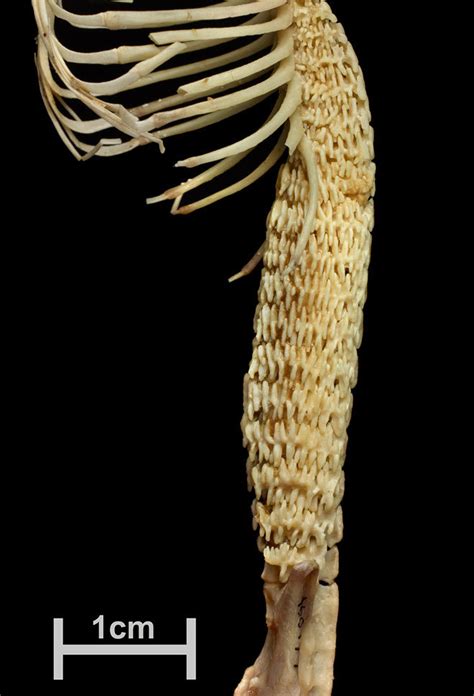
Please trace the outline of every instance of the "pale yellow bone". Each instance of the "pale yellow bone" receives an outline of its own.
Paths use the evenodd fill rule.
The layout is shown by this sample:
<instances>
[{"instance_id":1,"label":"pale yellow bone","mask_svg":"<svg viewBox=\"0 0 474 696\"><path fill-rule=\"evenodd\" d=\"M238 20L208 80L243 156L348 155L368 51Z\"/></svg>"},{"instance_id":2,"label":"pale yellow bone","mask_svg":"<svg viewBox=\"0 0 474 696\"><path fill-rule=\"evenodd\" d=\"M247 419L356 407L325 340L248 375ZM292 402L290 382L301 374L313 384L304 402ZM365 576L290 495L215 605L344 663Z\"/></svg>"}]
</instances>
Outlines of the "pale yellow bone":
<instances>
[{"instance_id":1,"label":"pale yellow bone","mask_svg":"<svg viewBox=\"0 0 474 696\"><path fill-rule=\"evenodd\" d=\"M264 100L267 95L263 95L245 103L237 105L221 111L194 118L179 124L161 129L153 132L156 136L163 139L190 132L209 126L236 115L254 106Z\"/></svg>"},{"instance_id":2,"label":"pale yellow bone","mask_svg":"<svg viewBox=\"0 0 474 696\"><path fill-rule=\"evenodd\" d=\"M289 4L285 3L279 10L276 18L260 24L253 25L241 25L229 27L216 27L197 29L178 29L150 33L150 39L158 45L164 45L179 41L217 40L222 39L229 39L259 35L280 31L289 27L292 21L292 10Z\"/></svg>"},{"instance_id":3,"label":"pale yellow bone","mask_svg":"<svg viewBox=\"0 0 474 696\"><path fill-rule=\"evenodd\" d=\"M100 82L88 82L74 77L75 85L84 90L88 90L92 96L112 96L122 91L132 88L135 83L152 73L157 67L165 63L181 53L187 46L183 43L176 42L166 47L152 56L138 62L123 75L112 80ZM64 58L64 53L58 45L58 51Z\"/></svg>"},{"instance_id":4,"label":"pale yellow bone","mask_svg":"<svg viewBox=\"0 0 474 696\"><path fill-rule=\"evenodd\" d=\"M299 105L301 98L301 85L299 76L294 76L289 82L286 94L278 111L267 123L250 135L228 146L197 156L186 159L176 163L176 166L187 167L193 167L230 156L254 147L266 139L288 120L290 116Z\"/></svg>"},{"instance_id":5,"label":"pale yellow bone","mask_svg":"<svg viewBox=\"0 0 474 696\"><path fill-rule=\"evenodd\" d=\"M216 21L241 17L252 14L256 14L276 8L285 4L287 0L260 0L239 5L230 6L227 2L225 7L216 6L193 9L179 10L136 11L108 11L91 15L79 15L65 10L57 4L56 0L49 0L50 6L55 15L75 27L92 29L97 28L103 28L113 30L136 29L156 28L169 25L190 23L198 21Z\"/></svg>"},{"instance_id":6,"label":"pale yellow bone","mask_svg":"<svg viewBox=\"0 0 474 696\"><path fill-rule=\"evenodd\" d=\"M251 185L260 178L273 167L283 154L285 147L286 132L284 131L276 144L266 158L249 174L233 184L211 195L176 210L176 212L183 214L187 214L211 204L242 190ZM249 149L243 152L248 153Z\"/></svg>"},{"instance_id":7,"label":"pale yellow bone","mask_svg":"<svg viewBox=\"0 0 474 696\"><path fill-rule=\"evenodd\" d=\"M147 199L147 203L155 203L179 197L180 201L184 194L214 179L230 169L237 164L252 151L247 149L241 153L225 158L220 162L197 175L178 186L168 190L159 196ZM283 98L281 94L276 101L266 121L270 120L280 107ZM213 202L208 197L206 200L206 206ZM177 206L173 205L173 212L177 212ZM283 131L286 133L287 129Z\"/></svg>"},{"instance_id":8,"label":"pale yellow bone","mask_svg":"<svg viewBox=\"0 0 474 696\"><path fill-rule=\"evenodd\" d=\"M225 85L258 73L262 70L272 67L292 54L293 47L292 32L288 29L283 32L279 33L275 47L271 52L264 56L237 68L232 69L183 85L178 88L178 92L188 94L198 94L204 89Z\"/></svg>"},{"instance_id":9,"label":"pale yellow bone","mask_svg":"<svg viewBox=\"0 0 474 696\"><path fill-rule=\"evenodd\" d=\"M229 0L202 9L140 12L122 10L82 16L67 12L57 0L32 0L39 31L37 62L40 89L48 114L66 146L77 159L113 156L153 142L163 151L165 139L208 127L256 105L267 95L277 91L279 97L267 121L246 137L202 155L184 158L178 165L190 167L211 163L205 171L147 202L172 201L172 214L185 214L233 194L262 176L288 147L289 159L280 169L275 202L268 217L266 240L234 279L248 274L263 257L264 263L256 315L253 353L245 383L243 433L248 452L248 481L256 496L252 509L265 562L264 578L269 634L260 658L246 673L236 692L240 696L329 696L331 692L337 615L338 542L342 535L343 465L352 400L351 391L357 379L357 348L360 343L373 218L374 165L370 115L362 77L354 52L326 2L319 0ZM55 34L55 21L64 21L83 29L151 28L150 43L84 53L61 44ZM183 196L227 172L281 127L278 142L247 176L203 198L182 205ZM89 82L76 78L69 64L132 65L112 81ZM140 91L174 79L182 80L178 94L159 94L145 103ZM121 93L136 94L135 106L124 108ZM222 46L222 54L196 59L207 48ZM190 55L190 62L179 66L172 63L178 53ZM247 37L245 44L232 49L228 42ZM85 106L89 114L83 118L77 104ZM189 27L195 21L207 23L205 27ZM294 627L304 618L301 634ZM298 648L298 664L292 662Z\"/></svg>"}]
</instances>

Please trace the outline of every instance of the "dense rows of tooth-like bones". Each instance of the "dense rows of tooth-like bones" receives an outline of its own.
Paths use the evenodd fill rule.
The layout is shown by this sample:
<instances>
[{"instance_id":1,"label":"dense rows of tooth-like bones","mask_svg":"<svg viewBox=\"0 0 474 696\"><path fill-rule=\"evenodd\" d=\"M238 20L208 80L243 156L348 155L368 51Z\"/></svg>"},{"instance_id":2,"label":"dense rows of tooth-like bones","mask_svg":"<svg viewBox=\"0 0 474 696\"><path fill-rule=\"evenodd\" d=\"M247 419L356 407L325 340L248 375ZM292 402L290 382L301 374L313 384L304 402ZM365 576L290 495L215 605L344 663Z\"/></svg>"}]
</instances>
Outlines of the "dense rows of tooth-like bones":
<instances>
[{"instance_id":1,"label":"dense rows of tooth-like bones","mask_svg":"<svg viewBox=\"0 0 474 696\"><path fill-rule=\"evenodd\" d=\"M286 581L290 568L302 560L316 560L323 576L330 580L337 574L337 549L328 552L342 537L342 514L340 505L344 486L343 464L352 404L352 390L357 380L357 352L362 336L362 308L365 301L373 214L372 195L374 191L373 138L366 92L357 59L340 26L326 3L308 0L295 4L295 40L296 66L303 79L303 122L317 158L319 178L319 205L313 234L294 272L285 274L302 227L307 201L307 178L298 151L281 169L277 186L277 196L268 220L267 246L255 320L255 336L251 364L245 380L243 430L248 452L248 478L255 491L254 520L260 534L259 544L267 562L281 567L280 579Z\"/></svg>"}]
</instances>

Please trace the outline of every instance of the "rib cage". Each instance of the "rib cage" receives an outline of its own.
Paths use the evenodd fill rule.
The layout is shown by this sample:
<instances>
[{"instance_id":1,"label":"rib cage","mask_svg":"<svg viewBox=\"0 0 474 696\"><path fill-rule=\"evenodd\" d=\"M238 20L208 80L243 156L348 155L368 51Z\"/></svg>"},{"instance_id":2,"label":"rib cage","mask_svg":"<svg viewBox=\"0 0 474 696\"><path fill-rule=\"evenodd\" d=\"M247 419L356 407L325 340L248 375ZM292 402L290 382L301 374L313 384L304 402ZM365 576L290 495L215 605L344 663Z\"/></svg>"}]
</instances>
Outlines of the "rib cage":
<instances>
[{"instance_id":1,"label":"rib cage","mask_svg":"<svg viewBox=\"0 0 474 696\"><path fill-rule=\"evenodd\" d=\"M301 100L301 79L295 70L292 30L292 4L286 0L228 0L211 6L188 10L135 11L131 9L79 15L69 11L62 0L32 0L39 31L37 65L41 92L48 113L64 143L76 158L84 160L94 156L115 156L152 142L163 152L168 138L211 126L254 106L272 93L279 92L275 106L265 122L247 136L218 149L189 157L176 163L178 167L192 168L207 164L211 166L183 183L147 200L150 204L170 199L173 213L187 213L228 196L250 185L269 170L279 159L287 145L292 153L298 143L302 130L301 119L297 117ZM85 32L97 29L115 30L148 30L149 43L141 45L121 45L115 48L88 52L72 51L57 38L57 22L64 22ZM188 205L181 205L183 196L232 169L256 147L280 130L280 136L270 151L248 175ZM79 79L74 72L74 65L123 66L123 74L110 80L92 82ZM143 103L141 96L143 88L156 87L156 98ZM166 81L183 80L175 94L166 94ZM202 57L202 50L218 46L220 52L211 58ZM126 108L123 104L124 93L133 98L134 106ZM175 59L189 53L190 61L183 64ZM235 47L235 38L245 39L244 45Z\"/></svg>"}]
</instances>

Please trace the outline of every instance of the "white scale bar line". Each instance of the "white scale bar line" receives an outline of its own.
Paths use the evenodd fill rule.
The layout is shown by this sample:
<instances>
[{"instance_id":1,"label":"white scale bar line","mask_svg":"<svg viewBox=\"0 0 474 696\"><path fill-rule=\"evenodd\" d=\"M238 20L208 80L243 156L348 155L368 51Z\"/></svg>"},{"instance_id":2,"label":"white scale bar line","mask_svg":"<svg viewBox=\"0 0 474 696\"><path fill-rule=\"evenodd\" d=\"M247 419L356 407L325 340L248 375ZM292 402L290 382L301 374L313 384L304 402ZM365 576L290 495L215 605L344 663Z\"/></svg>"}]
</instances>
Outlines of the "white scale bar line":
<instances>
[{"instance_id":1,"label":"white scale bar line","mask_svg":"<svg viewBox=\"0 0 474 696\"><path fill-rule=\"evenodd\" d=\"M63 619L55 619L54 620L54 680L63 680Z\"/></svg>"},{"instance_id":2,"label":"white scale bar line","mask_svg":"<svg viewBox=\"0 0 474 696\"><path fill-rule=\"evenodd\" d=\"M196 619L186 619L186 645L168 645L146 644L141 645L123 644L102 644L80 645L70 644L64 645L63 638L63 619L54 619L54 680L63 680L63 657L77 655L89 656L94 655L117 655L121 656L148 655L186 655L186 680L196 680Z\"/></svg>"},{"instance_id":3,"label":"white scale bar line","mask_svg":"<svg viewBox=\"0 0 474 696\"><path fill-rule=\"evenodd\" d=\"M155 644L143 645L144 646L127 644L123 645L104 644L80 645L68 644L63 646L62 655L81 655L85 656L96 655L118 655L123 656L128 655L132 656L137 655L187 655L187 647L182 645L159 645Z\"/></svg>"},{"instance_id":4,"label":"white scale bar line","mask_svg":"<svg viewBox=\"0 0 474 696\"><path fill-rule=\"evenodd\" d=\"M196 619L192 619L186 618L186 646L187 650L186 655L186 680L196 680Z\"/></svg>"}]
</instances>

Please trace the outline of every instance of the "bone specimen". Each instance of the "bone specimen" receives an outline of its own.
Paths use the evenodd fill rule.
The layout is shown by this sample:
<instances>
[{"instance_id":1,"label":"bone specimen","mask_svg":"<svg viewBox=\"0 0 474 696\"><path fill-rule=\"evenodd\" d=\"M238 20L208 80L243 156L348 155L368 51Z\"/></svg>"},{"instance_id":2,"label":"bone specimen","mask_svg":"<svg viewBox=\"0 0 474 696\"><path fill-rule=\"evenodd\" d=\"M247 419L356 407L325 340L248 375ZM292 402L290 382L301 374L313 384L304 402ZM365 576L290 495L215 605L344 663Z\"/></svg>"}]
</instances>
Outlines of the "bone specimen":
<instances>
[{"instance_id":1,"label":"bone specimen","mask_svg":"<svg viewBox=\"0 0 474 696\"><path fill-rule=\"evenodd\" d=\"M354 51L325 0L228 0L203 8L173 10L135 10L121 7L93 14L77 14L67 9L65 0L32 0L39 31L37 58L39 83L46 108L62 140L77 159L116 155L150 143L163 150L167 139L214 125L262 102L270 94L277 95L272 110L253 132L240 140L176 163L186 168L210 165L185 182L147 200L151 203L170 200L173 214L188 213L251 185L277 162L287 148L289 157L280 169L264 244L235 278L245 275L263 258L251 362L244 384L243 436L248 452L248 484L254 490L253 519L264 561L263 581L267 608L267 640L255 664L246 671L235 696L330 696L332 689L338 603L338 557L337 544L342 535L343 466L354 387L357 379L357 352L362 336L362 309L365 302L373 215L374 172L372 127L364 82ZM148 41L90 52L74 51L59 41L57 27L62 22L85 32L95 29L145 31ZM182 206L182 197L228 172L271 136L276 142L251 173L203 198ZM124 66L120 76L98 83L77 78L72 66L79 64ZM178 90L164 97L161 84L179 79ZM155 100L140 101L144 89L157 88ZM133 107L121 97L135 97Z\"/></svg>"}]
</instances>

